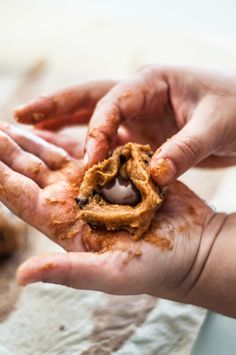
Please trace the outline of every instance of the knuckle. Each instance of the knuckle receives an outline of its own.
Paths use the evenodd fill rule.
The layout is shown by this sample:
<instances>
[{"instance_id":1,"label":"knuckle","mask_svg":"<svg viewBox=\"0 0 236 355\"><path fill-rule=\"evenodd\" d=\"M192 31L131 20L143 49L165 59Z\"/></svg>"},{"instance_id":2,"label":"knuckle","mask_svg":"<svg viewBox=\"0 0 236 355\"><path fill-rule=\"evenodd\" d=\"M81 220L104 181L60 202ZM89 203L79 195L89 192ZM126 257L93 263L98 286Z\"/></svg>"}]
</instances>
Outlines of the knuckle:
<instances>
[{"instance_id":1,"label":"knuckle","mask_svg":"<svg viewBox=\"0 0 236 355\"><path fill-rule=\"evenodd\" d=\"M107 95L105 96L99 100L96 106L96 111L105 110L109 110L109 111L114 109L115 108L113 104L113 102L109 96Z\"/></svg>"},{"instance_id":2,"label":"knuckle","mask_svg":"<svg viewBox=\"0 0 236 355\"><path fill-rule=\"evenodd\" d=\"M32 172L35 178L36 178L47 173L47 169L45 165L42 161L35 161L34 165L33 163L32 166Z\"/></svg>"},{"instance_id":3,"label":"knuckle","mask_svg":"<svg viewBox=\"0 0 236 355\"><path fill-rule=\"evenodd\" d=\"M180 156L186 161L188 162L192 162L196 163L201 159L203 144L198 138L194 137L187 136L178 141L173 142L176 147L177 151L179 151Z\"/></svg>"},{"instance_id":4,"label":"knuckle","mask_svg":"<svg viewBox=\"0 0 236 355\"><path fill-rule=\"evenodd\" d=\"M136 71L137 75L142 75L148 78L151 78L152 80L154 73L157 78L162 77L164 72L166 68L163 66L155 64L148 64L143 66L142 66Z\"/></svg>"},{"instance_id":5,"label":"knuckle","mask_svg":"<svg viewBox=\"0 0 236 355\"><path fill-rule=\"evenodd\" d=\"M149 73L153 72L153 70L158 68L157 65L151 64L147 64L140 66L137 70L136 72L138 73L142 72Z\"/></svg>"}]
</instances>

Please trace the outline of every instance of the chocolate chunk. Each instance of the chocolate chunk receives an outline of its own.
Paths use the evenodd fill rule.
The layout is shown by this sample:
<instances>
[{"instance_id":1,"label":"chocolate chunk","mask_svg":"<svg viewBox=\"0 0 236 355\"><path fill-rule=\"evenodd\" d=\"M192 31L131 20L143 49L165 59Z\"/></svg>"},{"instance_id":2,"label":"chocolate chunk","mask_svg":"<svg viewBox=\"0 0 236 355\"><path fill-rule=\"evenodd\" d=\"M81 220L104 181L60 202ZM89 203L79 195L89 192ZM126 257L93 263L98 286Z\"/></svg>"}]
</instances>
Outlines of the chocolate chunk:
<instances>
[{"instance_id":1,"label":"chocolate chunk","mask_svg":"<svg viewBox=\"0 0 236 355\"><path fill-rule=\"evenodd\" d=\"M108 184L102 188L101 193L101 194L106 201L113 204L127 205L134 206L141 202L141 197L139 192L131 180L128 180L123 178L119 175Z\"/></svg>"},{"instance_id":2,"label":"chocolate chunk","mask_svg":"<svg viewBox=\"0 0 236 355\"><path fill-rule=\"evenodd\" d=\"M127 161L126 157L124 155L120 155L120 163L123 164Z\"/></svg>"},{"instance_id":3,"label":"chocolate chunk","mask_svg":"<svg viewBox=\"0 0 236 355\"><path fill-rule=\"evenodd\" d=\"M84 207L88 202L88 198L80 197L76 197L75 200L77 204L78 204L80 208Z\"/></svg>"}]
</instances>

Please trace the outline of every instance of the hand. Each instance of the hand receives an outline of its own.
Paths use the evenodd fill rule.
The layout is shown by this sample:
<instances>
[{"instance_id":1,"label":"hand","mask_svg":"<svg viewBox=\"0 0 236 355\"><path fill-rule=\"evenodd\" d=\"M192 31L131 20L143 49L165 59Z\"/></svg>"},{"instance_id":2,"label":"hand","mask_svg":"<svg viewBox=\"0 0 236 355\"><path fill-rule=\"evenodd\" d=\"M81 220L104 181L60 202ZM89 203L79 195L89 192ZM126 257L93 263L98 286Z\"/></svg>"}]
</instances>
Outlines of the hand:
<instances>
[{"instance_id":1,"label":"hand","mask_svg":"<svg viewBox=\"0 0 236 355\"><path fill-rule=\"evenodd\" d=\"M200 162L201 166L218 167L232 165L236 163L236 143L235 139L236 129L236 78L214 73L210 74L189 69L171 68L152 66L147 66L140 70L130 79L119 83L111 82L93 82L81 85L47 97L42 97L15 111L15 116L19 122L34 124L38 127L54 129L70 124L83 123L90 121L86 144L87 160L92 164L104 158L116 138L116 144L131 141L150 144L155 151L151 164L152 177L161 185L168 184L190 168Z\"/></svg>"},{"instance_id":2,"label":"hand","mask_svg":"<svg viewBox=\"0 0 236 355\"><path fill-rule=\"evenodd\" d=\"M22 285L40 281L68 286L80 289L97 290L113 294L139 294L143 293L184 302L188 300L187 296L198 278L213 241L221 219L214 225L213 221L217 220L218 216L185 186L181 183L176 182L170 185L166 202L156 215L152 229L152 237L156 235L156 245L146 241L133 242L130 237L124 238L127 233L117 232L117 241L112 250L101 253L81 252L75 248L74 252L64 253L52 253L30 258L20 268L18 272L18 280ZM204 241L203 239L209 231L212 230ZM197 253L203 249L201 257Z\"/></svg>"},{"instance_id":3,"label":"hand","mask_svg":"<svg viewBox=\"0 0 236 355\"><path fill-rule=\"evenodd\" d=\"M83 224L77 217L77 208L74 201L83 172L83 168L80 158L73 157L59 146L67 146L66 139L54 134L46 133L48 140L58 145L56 146L10 125L0 124L0 197L2 202L16 214L41 231L54 241L66 249L67 253L56 253L33 257L24 263L18 271L18 282L24 284L39 281L57 283L77 288L98 290L118 294L133 294L144 293L183 301L188 300L186 296L198 277L200 273L221 222L218 215L183 184L176 182L169 186L166 202L156 214L149 236L149 241L155 235L156 244L143 240L133 242L127 232L116 232L116 244L109 250L103 253L86 252L81 236ZM82 149L78 145L77 154Z\"/></svg>"}]
</instances>

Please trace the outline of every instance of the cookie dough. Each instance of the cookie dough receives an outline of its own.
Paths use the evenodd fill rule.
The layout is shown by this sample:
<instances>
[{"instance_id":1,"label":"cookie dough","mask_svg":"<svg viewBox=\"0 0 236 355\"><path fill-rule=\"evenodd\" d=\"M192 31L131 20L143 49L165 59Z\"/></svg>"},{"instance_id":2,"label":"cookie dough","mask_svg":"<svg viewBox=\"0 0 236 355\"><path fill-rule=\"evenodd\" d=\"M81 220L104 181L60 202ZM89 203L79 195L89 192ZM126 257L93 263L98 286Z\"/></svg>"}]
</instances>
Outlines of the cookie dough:
<instances>
[{"instance_id":1,"label":"cookie dough","mask_svg":"<svg viewBox=\"0 0 236 355\"><path fill-rule=\"evenodd\" d=\"M157 209L161 206L164 196L160 188L155 184L150 175L149 164L152 154L149 145L141 145L133 143L128 143L125 145L117 148L109 158L92 167L86 172L79 190L79 194L76 199L79 209L79 216L94 229L102 229L108 231L125 230L133 235L134 239L140 239L148 229Z\"/></svg>"}]
</instances>

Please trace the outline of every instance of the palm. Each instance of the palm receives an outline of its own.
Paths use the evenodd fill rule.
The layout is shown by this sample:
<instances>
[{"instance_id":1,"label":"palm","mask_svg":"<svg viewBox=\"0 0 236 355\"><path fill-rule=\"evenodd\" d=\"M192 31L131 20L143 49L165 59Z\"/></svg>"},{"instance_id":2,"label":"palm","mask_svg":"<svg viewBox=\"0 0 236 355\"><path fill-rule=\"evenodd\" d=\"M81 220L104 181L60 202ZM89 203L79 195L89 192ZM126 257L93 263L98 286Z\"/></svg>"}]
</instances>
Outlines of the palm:
<instances>
[{"instance_id":1,"label":"palm","mask_svg":"<svg viewBox=\"0 0 236 355\"><path fill-rule=\"evenodd\" d=\"M163 297L175 297L178 288L186 278L197 255L202 235L205 227L214 213L208 206L186 187L181 183L177 182L169 186L166 202L157 213L152 223L152 227L142 240L136 242L132 241L129 234L123 231L116 232L115 242L110 249L101 254L89 252L97 247L96 237L100 234L96 231L90 235L91 239L86 248L86 253L80 252L85 250L81 237L81 225L79 221L66 227L66 233L61 241L52 231L46 233L68 250L74 253L49 255L42 258L37 257L30 260L23 269L21 277L25 282L40 280L62 284L77 288L94 289L116 294L137 294L145 292L152 295ZM51 224L54 217L59 213L61 217L59 221L61 225L66 226L69 218L65 216L65 211L64 207L58 209L53 206L49 206L47 212L47 223ZM59 188L57 198L68 197L68 193L75 192L69 188L61 192ZM46 201L51 195L50 189L45 188L47 192L45 196ZM55 200L54 187L58 187L56 183L52 190L52 195ZM71 204L67 203L65 207L71 209ZM191 283L184 286L190 289ZM74 270L73 277L69 270ZM104 238L104 232L99 236ZM44 210L44 199L42 206Z\"/></svg>"},{"instance_id":2,"label":"palm","mask_svg":"<svg viewBox=\"0 0 236 355\"><path fill-rule=\"evenodd\" d=\"M1 197L2 202L8 206L14 213L38 229L68 250L76 249L74 243L77 243L81 222L77 218L77 210L75 202L75 198L78 192L78 186L81 180L83 167L81 161L71 156L63 149L51 144L40 138L6 124L1 124L0 131L0 167L2 183ZM81 245L76 244L78 249L81 250ZM82 150L78 145L78 153Z\"/></svg>"},{"instance_id":3,"label":"palm","mask_svg":"<svg viewBox=\"0 0 236 355\"><path fill-rule=\"evenodd\" d=\"M57 243L59 244L67 250L84 250L80 237L82 222L77 218L78 210L75 202L75 198L78 194L78 187L80 183L82 175L82 165L80 161L72 160L70 162L66 163L64 167L51 173L49 185L47 185L40 191L38 208L33 221L34 226L39 229L45 234Z\"/></svg>"}]
</instances>

